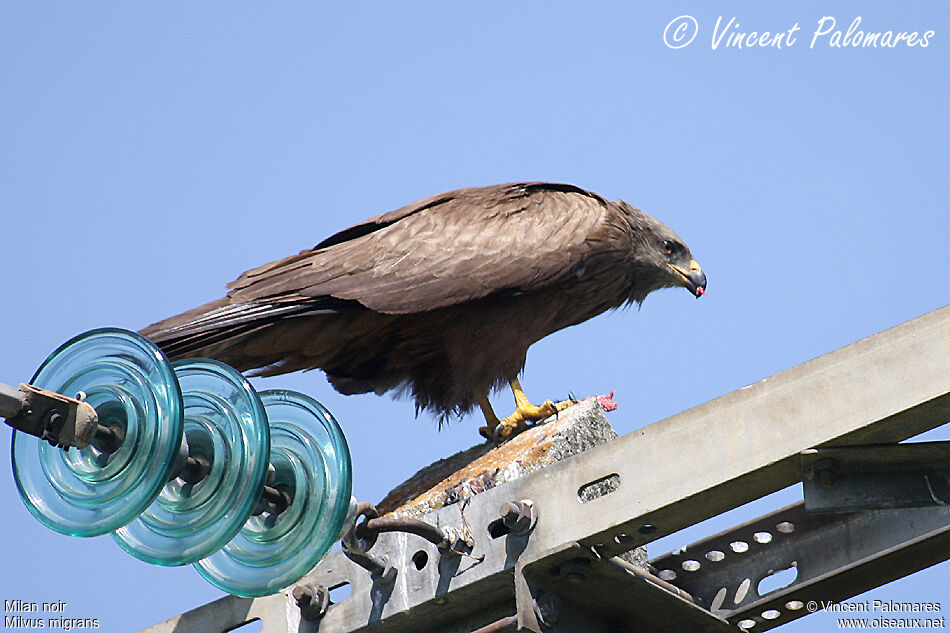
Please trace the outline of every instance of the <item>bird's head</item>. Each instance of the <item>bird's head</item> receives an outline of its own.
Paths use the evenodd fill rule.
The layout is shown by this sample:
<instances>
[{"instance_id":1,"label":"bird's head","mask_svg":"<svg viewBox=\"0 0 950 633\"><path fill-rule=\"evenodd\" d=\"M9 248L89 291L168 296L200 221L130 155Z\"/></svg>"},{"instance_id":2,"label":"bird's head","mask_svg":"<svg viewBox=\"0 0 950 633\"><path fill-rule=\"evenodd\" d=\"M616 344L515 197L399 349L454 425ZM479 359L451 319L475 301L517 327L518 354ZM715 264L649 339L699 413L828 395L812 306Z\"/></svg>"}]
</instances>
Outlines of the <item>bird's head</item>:
<instances>
[{"instance_id":1,"label":"bird's head","mask_svg":"<svg viewBox=\"0 0 950 633\"><path fill-rule=\"evenodd\" d=\"M671 273L673 285L682 286L698 298L705 294L706 278L699 264L692 257L688 248L675 236L661 240L658 247L665 264Z\"/></svg>"},{"instance_id":2,"label":"bird's head","mask_svg":"<svg viewBox=\"0 0 950 633\"><path fill-rule=\"evenodd\" d=\"M634 246L634 254L638 275L650 279L654 288L671 287L684 287L697 298L705 294L706 278L700 266L693 257L689 249L678 235L663 223L644 213L627 205L635 228L636 242Z\"/></svg>"}]
</instances>

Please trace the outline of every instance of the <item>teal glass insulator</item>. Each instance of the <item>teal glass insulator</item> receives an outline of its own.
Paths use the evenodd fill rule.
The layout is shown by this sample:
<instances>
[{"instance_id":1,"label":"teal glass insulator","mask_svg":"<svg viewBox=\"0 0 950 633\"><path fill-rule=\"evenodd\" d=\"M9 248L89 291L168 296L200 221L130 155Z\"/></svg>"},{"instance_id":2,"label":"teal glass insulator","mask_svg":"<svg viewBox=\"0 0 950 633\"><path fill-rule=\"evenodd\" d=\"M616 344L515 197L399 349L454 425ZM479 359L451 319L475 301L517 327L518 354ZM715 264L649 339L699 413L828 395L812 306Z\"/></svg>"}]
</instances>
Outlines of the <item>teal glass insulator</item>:
<instances>
[{"instance_id":1,"label":"teal glass insulator","mask_svg":"<svg viewBox=\"0 0 950 633\"><path fill-rule=\"evenodd\" d=\"M219 551L196 564L199 573L218 588L235 595L247 597L272 594L294 582L311 570L340 536L349 509L352 486L351 460L345 438L336 420L320 403L308 396L290 391L272 390L260 393L267 414L271 432L270 469L266 484L293 497L290 505L278 513L268 511L250 518L232 541Z\"/></svg>"},{"instance_id":2,"label":"teal glass insulator","mask_svg":"<svg viewBox=\"0 0 950 633\"><path fill-rule=\"evenodd\" d=\"M171 365L158 347L140 335L126 330L107 328L94 330L77 336L54 351L37 371L32 381L35 386L72 396L81 394L97 412L100 424L110 427L124 437L117 449L111 451L96 441L82 449L73 447L65 450L22 432L13 432L12 459L15 479L22 500L37 519L53 530L73 536L94 536L112 531L131 521L155 499L167 481L182 440L182 399L177 379Z\"/></svg>"},{"instance_id":3,"label":"teal glass insulator","mask_svg":"<svg viewBox=\"0 0 950 633\"><path fill-rule=\"evenodd\" d=\"M172 363L182 390L185 445L172 479L164 487L156 500L136 519L115 531L114 538L122 548L143 561L161 565L180 565L193 563L210 555L224 546L237 534L250 516L260 498L268 462L270 439L265 409L257 393L244 376L228 365L209 359L189 359ZM191 467L184 467L185 455L192 457Z\"/></svg>"}]
</instances>

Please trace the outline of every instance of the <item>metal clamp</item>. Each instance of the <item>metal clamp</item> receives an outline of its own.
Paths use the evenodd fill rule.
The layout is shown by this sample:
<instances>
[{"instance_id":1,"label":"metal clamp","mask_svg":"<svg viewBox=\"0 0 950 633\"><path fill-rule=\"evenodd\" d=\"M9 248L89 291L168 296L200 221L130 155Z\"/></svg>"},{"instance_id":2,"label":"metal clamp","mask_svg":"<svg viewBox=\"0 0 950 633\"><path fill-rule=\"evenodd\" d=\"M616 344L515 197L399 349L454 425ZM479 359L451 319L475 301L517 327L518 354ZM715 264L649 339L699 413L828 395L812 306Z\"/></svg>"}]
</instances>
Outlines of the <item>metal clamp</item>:
<instances>
[{"instance_id":1,"label":"metal clamp","mask_svg":"<svg viewBox=\"0 0 950 633\"><path fill-rule=\"evenodd\" d=\"M389 584L394 581L398 571L384 558L377 558L367 553L376 543L378 532L363 530L361 535L360 527L366 523L360 524L359 519L364 516L368 520L378 518L378 512L372 504L365 502L359 502L356 506L356 513L352 525L343 538L341 543L343 554L350 560L371 573L375 581L385 584Z\"/></svg>"},{"instance_id":2,"label":"metal clamp","mask_svg":"<svg viewBox=\"0 0 950 633\"><path fill-rule=\"evenodd\" d=\"M0 385L0 415L6 418L6 423L13 428L47 441L54 446L82 448L89 445L96 437L99 430L98 417L92 406L82 400L22 383L17 390L7 385Z\"/></svg>"},{"instance_id":3,"label":"metal clamp","mask_svg":"<svg viewBox=\"0 0 950 633\"><path fill-rule=\"evenodd\" d=\"M309 620L317 620L321 618L325 615L330 604L330 600L329 589L324 585L318 585L307 584L295 586L292 592L292 596L300 610L303 618Z\"/></svg>"}]
</instances>

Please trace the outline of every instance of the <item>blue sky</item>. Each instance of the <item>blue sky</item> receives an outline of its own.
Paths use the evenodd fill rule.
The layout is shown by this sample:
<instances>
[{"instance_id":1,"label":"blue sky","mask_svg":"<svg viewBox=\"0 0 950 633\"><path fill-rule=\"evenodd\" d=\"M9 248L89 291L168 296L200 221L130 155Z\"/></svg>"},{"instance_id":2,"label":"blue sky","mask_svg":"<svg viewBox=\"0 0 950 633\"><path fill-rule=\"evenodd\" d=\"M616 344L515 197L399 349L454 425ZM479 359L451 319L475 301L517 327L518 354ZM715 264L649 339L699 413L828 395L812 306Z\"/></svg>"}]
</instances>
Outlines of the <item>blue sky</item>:
<instances>
[{"instance_id":1,"label":"blue sky","mask_svg":"<svg viewBox=\"0 0 950 633\"><path fill-rule=\"evenodd\" d=\"M531 179L569 182L632 203L666 222L685 239L709 278L708 295L699 302L682 290L657 292L638 309L622 310L550 336L530 349L523 385L534 399L615 391L620 407L609 419L624 434L948 303L948 46L950 10L940 2L881 5L828 1L795 3L551 3L282 4L278 9L243 3L203 3L198 7L112 3L4 3L0 11L0 236L0 266L9 280L4 302L0 382L25 382L50 351L78 332L109 325L133 329L221 296L225 284L244 270L308 247L341 228L425 196L458 187ZM107 536L79 541L46 530L19 503L6 450L0 456L3 554L2 599L65 600L69 617L97 617L106 631L138 630L222 595L192 570L152 567L126 555ZM471 417L438 432L434 419L415 418L411 402L336 395L319 372L257 380L258 387L298 389L321 400L343 424L353 454L355 495L373 502L420 467L476 442L478 421ZM842 32L859 15L862 31L935 31L926 48L835 48L827 35L809 45L821 17L834 16ZM870 593L876 598L908 601L945 601L950 569L946 563ZM797 42L783 48L712 48L713 27L734 16L742 31L785 31L799 24ZM799 493L793 490L715 524L676 536L651 550L656 554L782 505ZM663 43L666 24L681 14L695 17L700 32L689 46L675 50ZM820 614L786 627L790 632L834 627L832 617ZM512 407L507 393L492 398L500 413Z\"/></svg>"}]
</instances>

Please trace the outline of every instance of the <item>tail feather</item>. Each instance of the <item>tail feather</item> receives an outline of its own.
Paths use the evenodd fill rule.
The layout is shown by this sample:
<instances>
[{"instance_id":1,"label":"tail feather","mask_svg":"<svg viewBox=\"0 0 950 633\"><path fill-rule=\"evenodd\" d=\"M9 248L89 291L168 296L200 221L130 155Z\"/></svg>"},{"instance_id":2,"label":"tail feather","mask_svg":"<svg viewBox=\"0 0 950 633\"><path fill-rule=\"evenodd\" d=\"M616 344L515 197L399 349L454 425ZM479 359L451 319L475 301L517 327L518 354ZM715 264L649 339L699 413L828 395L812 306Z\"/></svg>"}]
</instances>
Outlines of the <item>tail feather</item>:
<instances>
[{"instance_id":1,"label":"tail feather","mask_svg":"<svg viewBox=\"0 0 950 633\"><path fill-rule=\"evenodd\" d=\"M221 350L253 333L279 322L296 317L338 313L346 310L365 309L355 301L345 301L330 297L303 298L262 300L242 303L230 303L228 296L166 319L152 324L138 332L157 344L171 360L200 355L219 357ZM241 371L262 366L256 363L243 367L232 361Z\"/></svg>"}]
</instances>

